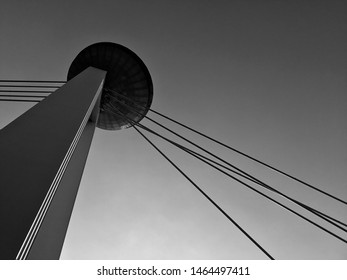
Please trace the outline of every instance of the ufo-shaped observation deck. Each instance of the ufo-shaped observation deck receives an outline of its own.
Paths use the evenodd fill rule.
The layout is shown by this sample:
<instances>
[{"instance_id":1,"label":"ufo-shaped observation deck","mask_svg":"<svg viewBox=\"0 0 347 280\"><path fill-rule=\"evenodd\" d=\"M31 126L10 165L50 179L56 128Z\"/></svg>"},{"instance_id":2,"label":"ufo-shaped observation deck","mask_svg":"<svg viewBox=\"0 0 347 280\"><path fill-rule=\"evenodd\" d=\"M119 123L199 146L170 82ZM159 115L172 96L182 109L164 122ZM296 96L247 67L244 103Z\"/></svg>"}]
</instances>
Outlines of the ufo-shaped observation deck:
<instances>
[{"instance_id":1,"label":"ufo-shaped observation deck","mask_svg":"<svg viewBox=\"0 0 347 280\"><path fill-rule=\"evenodd\" d=\"M67 80L70 80L90 66L107 71L106 77L100 103L100 112L97 127L107 130L117 130L129 127L141 120L148 111L152 102L153 94L153 86L151 77L147 68L143 62L134 52L123 46L115 43L102 42L91 45L87 47L79 53L70 66L68 73ZM113 113L118 111L118 114Z\"/></svg>"}]
</instances>

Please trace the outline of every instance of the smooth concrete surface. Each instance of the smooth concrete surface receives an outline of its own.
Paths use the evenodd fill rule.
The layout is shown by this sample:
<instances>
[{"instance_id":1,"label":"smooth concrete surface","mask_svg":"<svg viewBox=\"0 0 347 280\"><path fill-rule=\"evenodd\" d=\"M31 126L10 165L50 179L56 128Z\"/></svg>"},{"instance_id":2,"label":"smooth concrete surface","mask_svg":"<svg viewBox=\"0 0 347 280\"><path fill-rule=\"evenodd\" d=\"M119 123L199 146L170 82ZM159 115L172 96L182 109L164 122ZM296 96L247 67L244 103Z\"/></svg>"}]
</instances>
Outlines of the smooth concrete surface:
<instances>
[{"instance_id":1,"label":"smooth concrete surface","mask_svg":"<svg viewBox=\"0 0 347 280\"><path fill-rule=\"evenodd\" d=\"M94 129L87 123L101 92L106 72L95 68L90 67L15 120L0 131L0 259L25 259L29 256L38 256L36 245L41 235L47 238L46 234L40 233L40 229L47 231L48 224L54 224L58 216L64 220L61 224L68 223L74 201L73 197L77 191L76 186L74 190L60 189L60 184L66 185L79 184L85 161ZM57 246L61 246L61 240L65 235L66 225L63 229L56 233L60 238L50 238L57 241ZM50 204L54 209L69 208L65 214L50 210ZM66 196L69 202L60 204L63 200L60 196ZM52 257L45 255L49 259L57 256L56 252ZM31 247L34 251L29 254ZM78 153L74 155L75 148Z\"/></svg>"}]
</instances>

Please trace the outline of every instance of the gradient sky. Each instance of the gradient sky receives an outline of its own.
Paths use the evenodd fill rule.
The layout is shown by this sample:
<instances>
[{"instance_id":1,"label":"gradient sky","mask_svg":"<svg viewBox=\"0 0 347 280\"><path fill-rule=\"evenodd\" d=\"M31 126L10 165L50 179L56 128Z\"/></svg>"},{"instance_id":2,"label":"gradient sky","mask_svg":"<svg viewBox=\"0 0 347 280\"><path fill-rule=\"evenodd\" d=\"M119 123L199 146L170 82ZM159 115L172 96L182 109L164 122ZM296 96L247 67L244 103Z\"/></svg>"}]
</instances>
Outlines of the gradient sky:
<instances>
[{"instance_id":1,"label":"gradient sky","mask_svg":"<svg viewBox=\"0 0 347 280\"><path fill-rule=\"evenodd\" d=\"M347 6L346 1L251 1L247 0L123 1L30 1L4 0L0 10L0 79L65 80L69 66L76 55L85 47L100 40L122 44L137 53L146 64L152 76L154 87L153 108L168 115L331 193L347 201L347 94ZM62 253L61 259L267 259L262 253L212 206L175 170L132 129L117 131L105 131L97 129L95 134ZM347 259L347 246L304 221L190 158L158 139L150 137L235 219L263 246L277 259ZM288 194L345 221L347 216L346 207L200 138L188 133L194 140ZM33 105L3 102L0 105L0 126L2 127ZM183 132L179 127L173 126L178 132Z\"/></svg>"}]
</instances>

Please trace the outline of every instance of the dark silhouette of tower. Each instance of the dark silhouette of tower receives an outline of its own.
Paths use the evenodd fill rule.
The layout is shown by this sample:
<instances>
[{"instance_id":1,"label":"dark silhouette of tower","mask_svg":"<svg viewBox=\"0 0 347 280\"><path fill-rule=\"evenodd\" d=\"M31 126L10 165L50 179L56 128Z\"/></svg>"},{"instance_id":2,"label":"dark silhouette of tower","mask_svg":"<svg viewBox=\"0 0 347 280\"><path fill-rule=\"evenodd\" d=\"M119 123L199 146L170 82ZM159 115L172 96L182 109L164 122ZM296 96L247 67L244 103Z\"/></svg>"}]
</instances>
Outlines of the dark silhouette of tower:
<instances>
[{"instance_id":1,"label":"dark silhouette of tower","mask_svg":"<svg viewBox=\"0 0 347 280\"><path fill-rule=\"evenodd\" d=\"M153 92L153 87L150 75L142 60L132 51L121 45L112 43L96 43L82 50L73 61L68 72L67 83L0 131L0 220L2 225L0 232L0 259L59 259L69 221L95 128L114 130L126 128L141 120L151 106ZM127 109L127 105L140 104L136 112ZM116 109L120 114L113 114Z\"/></svg>"}]
</instances>

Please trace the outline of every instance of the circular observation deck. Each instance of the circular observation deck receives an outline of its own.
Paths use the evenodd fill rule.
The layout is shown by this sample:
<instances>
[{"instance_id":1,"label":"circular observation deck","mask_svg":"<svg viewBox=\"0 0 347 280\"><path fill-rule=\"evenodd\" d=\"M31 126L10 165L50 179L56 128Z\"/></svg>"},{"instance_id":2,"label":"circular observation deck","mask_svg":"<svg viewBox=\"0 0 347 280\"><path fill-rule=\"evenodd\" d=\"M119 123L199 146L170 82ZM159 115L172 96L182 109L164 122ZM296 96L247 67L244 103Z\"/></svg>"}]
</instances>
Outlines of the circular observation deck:
<instances>
[{"instance_id":1,"label":"circular observation deck","mask_svg":"<svg viewBox=\"0 0 347 280\"><path fill-rule=\"evenodd\" d=\"M87 47L79 53L70 66L68 73L67 80L70 80L90 66L107 71L100 103L100 110L97 127L107 130L117 130L127 128L140 121L148 111L152 102L153 94L153 86L151 77L147 68L143 62L134 52L123 46L115 43L103 42L91 45Z\"/></svg>"}]
</instances>

